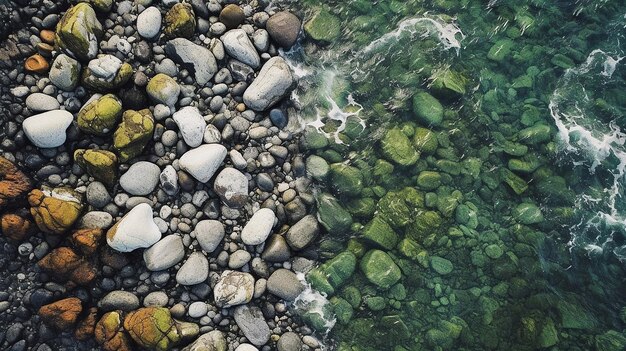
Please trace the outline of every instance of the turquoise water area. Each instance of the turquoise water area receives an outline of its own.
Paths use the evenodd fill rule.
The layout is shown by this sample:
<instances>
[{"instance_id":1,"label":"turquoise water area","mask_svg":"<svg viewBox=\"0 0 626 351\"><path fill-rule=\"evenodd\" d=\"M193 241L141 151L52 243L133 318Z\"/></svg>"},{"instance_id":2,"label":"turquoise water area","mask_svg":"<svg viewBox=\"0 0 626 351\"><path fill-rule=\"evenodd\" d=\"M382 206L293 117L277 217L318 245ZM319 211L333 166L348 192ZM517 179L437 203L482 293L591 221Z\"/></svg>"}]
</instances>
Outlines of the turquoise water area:
<instances>
[{"instance_id":1,"label":"turquoise water area","mask_svg":"<svg viewBox=\"0 0 626 351\"><path fill-rule=\"evenodd\" d=\"M302 81L295 96L304 133L302 143L308 151L307 169L318 185L318 217L327 230L320 247L323 264L305 276L317 293L296 303L303 317L322 334L329 330L326 342L333 350L626 350L625 320L626 203L624 199L624 175L626 166L624 36L626 32L625 1L480 1L476 0L396 1L287 1L287 5L305 15L306 39L298 48L286 53Z\"/></svg>"}]
</instances>

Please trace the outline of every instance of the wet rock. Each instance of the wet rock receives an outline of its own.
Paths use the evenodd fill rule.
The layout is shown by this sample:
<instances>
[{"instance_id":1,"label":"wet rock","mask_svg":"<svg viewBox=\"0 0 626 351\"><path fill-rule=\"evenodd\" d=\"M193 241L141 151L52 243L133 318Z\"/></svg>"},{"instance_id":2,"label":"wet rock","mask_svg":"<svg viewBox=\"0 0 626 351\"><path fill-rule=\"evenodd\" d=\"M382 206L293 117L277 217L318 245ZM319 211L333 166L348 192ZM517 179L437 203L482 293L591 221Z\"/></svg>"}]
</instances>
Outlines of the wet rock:
<instances>
[{"instance_id":1,"label":"wet rock","mask_svg":"<svg viewBox=\"0 0 626 351\"><path fill-rule=\"evenodd\" d=\"M81 195L70 188L64 187L56 188L52 189L44 186L41 190L35 189L30 192L28 197L28 201L31 207L30 211L39 229L47 233L61 234L70 228L78 218L83 208L81 201Z\"/></svg>"},{"instance_id":2,"label":"wet rock","mask_svg":"<svg viewBox=\"0 0 626 351\"><path fill-rule=\"evenodd\" d=\"M413 146L411 142L405 134L398 128L392 128L387 131L380 143L383 155L390 161L402 166L410 166L416 163L420 156L420 154Z\"/></svg>"},{"instance_id":3,"label":"wet rock","mask_svg":"<svg viewBox=\"0 0 626 351\"><path fill-rule=\"evenodd\" d=\"M159 271L167 269L177 264L184 258L185 252L183 242L181 237L177 235L168 235L159 241L148 249L144 251L143 256L147 269L151 271Z\"/></svg>"},{"instance_id":4,"label":"wet rock","mask_svg":"<svg viewBox=\"0 0 626 351\"><path fill-rule=\"evenodd\" d=\"M112 227L107 231L107 242L110 247L121 252L130 252L138 248L146 248L152 246L161 238L161 234L157 226L153 221L152 212L150 205L144 203L136 206L131 210L120 220Z\"/></svg>"},{"instance_id":5,"label":"wet rock","mask_svg":"<svg viewBox=\"0 0 626 351\"><path fill-rule=\"evenodd\" d=\"M399 238L391 226L380 217L376 216L364 227L362 237L365 241L371 244L387 250L392 250L396 245L399 239Z\"/></svg>"},{"instance_id":6,"label":"wet rock","mask_svg":"<svg viewBox=\"0 0 626 351\"><path fill-rule=\"evenodd\" d=\"M214 190L225 204L232 208L240 208L244 206L248 199L248 180L244 174L234 168L224 168L216 177L214 183Z\"/></svg>"},{"instance_id":7,"label":"wet rock","mask_svg":"<svg viewBox=\"0 0 626 351\"><path fill-rule=\"evenodd\" d=\"M29 117L22 122L22 127L27 138L36 146L42 148L55 148L64 144L66 140L66 130L73 121L73 117L71 113L64 110L53 110Z\"/></svg>"},{"instance_id":8,"label":"wet rock","mask_svg":"<svg viewBox=\"0 0 626 351\"><path fill-rule=\"evenodd\" d=\"M241 238L245 245L258 245L265 242L271 232L273 226L276 219L274 212L270 209L264 208L255 212L243 229L241 233Z\"/></svg>"},{"instance_id":9,"label":"wet rock","mask_svg":"<svg viewBox=\"0 0 626 351\"><path fill-rule=\"evenodd\" d=\"M317 205L318 211L317 216L320 223L331 233L340 233L342 234L348 231L353 221L352 217L348 211L343 208L336 198L328 194L321 194L317 199Z\"/></svg>"},{"instance_id":10,"label":"wet rock","mask_svg":"<svg viewBox=\"0 0 626 351\"><path fill-rule=\"evenodd\" d=\"M354 196L358 195L362 191L363 185L363 177L359 169L342 163L335 163L330 166L331 183L333 187L337 192L337 194L343 195Z\"/></svg>"},{"instance_id":11,"label":"wet rock","mask_svg":"<svg viewBox=\"0 0 626 351\"><path fill-rule=\"evenodd\" d=\"M282 262L287 261L291 257L291 253L288 245L286 241L283 236L279 235L272 235L267 242L264 250L261 256L263 260L270 262Z\"/></svg>"},{"instance_id":12,"label":"wet rock","mask_svg":"<svg viewBox=\"0 0 626 351\"><path fill-rule=\"evenodd\" d=\"M123 113L122 122L116 130L113 136L113 147L117 150L120 161L125 162L134 157L140 154L145 146L151 138L154 128L154 120L151 113L148 109L138 111L128 110Z\"/></svg>"},{"instance_id":13,"label":"wet rock","mask_svg":"<svg viewBox=\"0 0 626 351\"><path fill-rule=\"evenodd\" d=\"M513 211L513 215L521 224L529 225L543 222L544 218L540 208L532 203L522 203L517 206Z\"/></svg>"},{"instance_id":14,"label":"wet rock","mask_svg":"<svg viewBox=\"0 0 626 351\"><path fill-rule=\"evenodd\" d=\"M244 103L250 108L256 111L264 111L271 107L288 95L295 87L296 83L295 79L290 69L285 60L280 57L273 57L264 64L258 75L246 90L243 95Z\"/></svg>"},{"instance_id":15,"label":"wet rock","mask_svg":"<svg viewBox=\"0 0 626 351\"><path fill-rule=\"evenodd\" d=\"M213 77L218 70L217 63L214 56L211 51L204 47L196 44L184 38L176 38L176 39L169 40L165 46L165 51L170 58L189 70L194 75L196 83L202 86L206 85Z\"/></svg>"},{"instance_id":16,"label":"wet rock","mask_svg":"<svg viewBox=\"0 0 626 351\"><path fill-rule=\"evenodd\" d=\"M271 334L270 330L266 322L261 309L255 306L238 306L234 312L234 318L238 326L249 341L256 346L261 346L265 344L269 341Z\"/></svg>"},{"instance_id":17,"label":"wet rock","mask_svg":"<svg viewBox=\"0 0 626 351\"><path fill-rule=\"evenodd\" d=\"M285 48L289 48L294 45L298 37L299 31L300 33L301 22L299 18L290 12L286 11L281 11L271 16L267 21L266 28L272 39L280 46Z\"/></svg>"},{"instance_id":18,"label":"wet rock","mask_svg":"<svg viewBox=\"0 0 626 351\"><path fill-rule=\"evenodd\" d=\"M119 122L122 115L122 101L113 94L107 94L102 96L96 95L87 103L81 108L77 115L77 125L83 132L98 135L105 135L111 132Z\"/></svg>"},{"instance_id":19,"label":"wet rock","mask_svg":"<svg viewBox=\"0 0 626 351\"><path fill-rule=\"evenodd\" d=\"M401 272L399 268L388 254L380 250L370 250L365 254L361 260L360 267L367 279L372 283L383 289L387 289L400 280L401 276Z\"/></svg>"},{"instance_id":20,"label":"wet rock","mask_svg":"<svg viewBox=\"0 0 626 351\"><path fill-rule=\"evenodd\" d=\"M305 288L304 286L297 277L296 274L289 270L285 269L278 269L270 276L267 282L267 288L269 292L287 301L293 301L303 292Z\"/></svg>"},{"instance_id":21,"label":"wet rock","mask_svg":"<svg viewBox=\"0 0 626 351\"><path fill-rule=\"evenodd\" d=\"M221 275L219 280L214 289L214 299L217 306L225 308L247 303L251 300L254 294L254 287L255 281L252 275L248 273L226 270Z\"/></svg>"},{"instance_id":22,"label":"wet rock","mask_svg":"<svg viewBox=\"0 0 626 351\"><path fill-rule=\"evenodd\" d=\"M321 9L315 14L313 16L304 26L305 33L312 39L322 44L328 44L334 42L340 34L341 30L341 25L339 19L333 15L326 9Z\"/></svg>"},{"instance_id":23,"label":"wet rock","mask_svg":"<svg viewBox=\"0 0 626 351\"><path fill-rule=\"evenodd\" d=\"M307 279L311 284L313 288L330 296L342 285L344 281L354 273L356 266L356 258L354 254L348 251L344 251L308 273L307 275Z\"/></svg>"},{"instance_id":24,"label":"wet rock","mask_svg":"<svg viewBox=\"0 0 626 351\"><path fill-rule=\"evenodd\" d=\"M211 144L207 145L202 145L185 153L180 159L180 167L192 176L199 181L204 183L208 182L215 173L222 163L226 156L227 152L226 148L224 146L216 144Z\"/></svg>"},{"instance_id":25,"label":"wet rock","mask_svg":"<svg viewBox=\"0 0 626 351\"><path fill-rule=\"evenodd\" d=\"M78 316L82 311L82 305L80 300L74 297L70 297L41 307L38 313L42 320L47 324L61 331L67 330L75 325Z\"/></svg>"},{"instance_id":26,"label":"wet rock","mask_svg":"<svg viewBox=\"0 0 626 351\"><path fill-rule=\"evenodd\" d=\"M104 150L93 150L77 149L74 153L74 160L81 168L91 176L105 184L107 187L112 188L117 182L117 156L112 152Z\"/></svg>"},{"instance_id":27,"label":"wet rock","mask_svg":"<svg viewBox=\"0 0 626 351\"><path fill-rule=\"evenodd\" d=\"M277 343L277 351L297 351L301 350L302 346L302 342L300 338L297 333L290 332L283 333Z\"/></svg>"},{"instance_id":28,"label":"wet rock","mask_svg":"<svg viewBox=\"0 0 626 351\"><path fill-rule=\"evenodd\" d=\"M94 9L87 3L79 3L68 10L59 21L56 28L56 34L55 43L67 54L81 61L86 61L95 58L98 52L98 43L103 34L103 29L97 18Z\"/></svg>"},{"instance_id":29,"label":"wet rock","mask_svg":"<svg viewBox=\"0 0 626 351\"><path fill-rule=\"evenodd\" d=\"M433 126L439 126L443 119L443 107L439 101L431 95L425 92L418 92L413 97L413 112L418 121L426 127Z\"/></svg>"},{"instance_id":30,"label":"wet rock","mask_svg":"<svg viewBox=\"0 0 626 351\"><path fill-rule=\"evenodd\" d=\"M88 285L96 276L96 271L92 264L82 258L73 250L67 247L60 247L53 250L45 256L38 262L38 266L42 269L48 271L61 280L68 280L78 285Z\"/></svg>"},{"instance_id":31,"label":"wet rock","mask_svg":"<svg viewBox=\"0 0 626 351\"><path fill-rule=\"evenodd\" d=\"M320 230L318 220L312 215L307 215L292 226L286 233L285 238L291 249L298 251L310 246L317 238Z\"/></svg>"}]
</instances>

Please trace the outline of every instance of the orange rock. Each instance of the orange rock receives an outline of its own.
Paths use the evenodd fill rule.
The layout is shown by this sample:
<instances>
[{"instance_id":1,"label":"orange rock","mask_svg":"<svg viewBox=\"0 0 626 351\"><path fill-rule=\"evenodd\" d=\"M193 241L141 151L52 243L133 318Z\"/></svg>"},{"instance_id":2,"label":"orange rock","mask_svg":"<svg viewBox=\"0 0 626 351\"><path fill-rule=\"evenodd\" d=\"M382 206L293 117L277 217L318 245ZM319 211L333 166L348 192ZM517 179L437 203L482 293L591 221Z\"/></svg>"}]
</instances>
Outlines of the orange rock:
<instances>
[{"instance_id":1,"label":"orange rock","mask_svg":"<svg viewBox=\"0 0 626 351\"><path fill-rule=\"evenodd\" d=\"M31 221L16 214L3 214L0 220L2 233L7 237L15 241L21 241L31 235L34 231L35 227Z\"/></svg>"},{"instance_id":2,"label":"orange rock","mask_svg":"<svg viewBox=\"0 0 626 351\"><path fill-rule=\"evenodd\" d=\"M94 334L96 342L106 351L128 351L132 350L129 338L122 326L122 317L120 311L114 311L105 313L95 326Z\"/></svg>"},{"instance_id":3,"label":"orange rock","mask_svg":"<svg viewBox=\"0 0 626 351\"><path fill-rule=\"evenodd\" d=\"M86 228L77 230L72 234L72 238L71 240L74 246L82 253L87 256L93 254L98 248L104 233L102 229L99 228L91 229Z\"/></svg>"},{"instance_id":4,"label":"orange rock","mask_svg":"<svg viewBox=\"0 0 626 351\"><path fill-rule=\"evenodd\" d=\"M38 264L41 269L48 271L57 278L63 280L68 280L78 285L88 285L96 276L96 269L92 264L79 256L70 247L60 247L53 250L39 261Z\"/></svg>"},{"instance_id":5,"label":"orange rock","mask_svg":"<svg viewBox=\"0 0 626 351\"><path fill-rule=\"evenodd\" d=\"M46 233L59 234L68 230L78 218L82 210L81 195L70 188L62 187L53 189L43 186L42 190L34 189L29 193L28 200L31 207L30 212L39 228Z\"/></svg>"},{"instance_id":6,"label":"orange rock","mask_svg":"<svg viewBox=\"0 0 626 351\"><path fill-rule=\"evenodd\" d=\"M26 59L24 66L27 71L32 72L39 73L43 73L47 72L49 68L49 64L45 58L39 54L35 54Z\"/></svg>"},{"instance_id":7,"label":"orange rock","mask_svg":"<svg viewBox=\"0 0 626 351\"><path fill-rule=\"evenodd\" d=\"M0 155L0 213L7 206L17 201L32 189L31 180L11 162Z\"/></svg>"},{"instance_id":8,"label":"orange rock","mask_svg":"<svg viewBox=\"0 0 626 351\"><path fill-rule=\"evenodd\" d=\"M42 320L47 324L56 328L61 331L64 331L73 326L82 310L82 306L81 301L77 298L71 297L43 306L39 309L39 314Z\"/></svg>"},{"instance_id":9,"label":"orange rock","mask_svg":"<svg viewBox=\"0 0 626 351\"><path fill-rule=\"evenodd\" d=\"M91 307L88 312L87 316L79 322L74 333L75 337L79 340L86 340L93 336L97 318L98 309L95 307Z\"/></svg>"},{"instance_id":10,"label":"orange rock","mask_svg":"<svg viewBox=\"0 0 626 351\"><path fill-rule=\"evenodd\" d=\"M51 30L43 29L45 30L41 30L40 35L41 40L45 43L52 45L54 45L55 36L55 32Z\"/></svg>"}]
</instances>

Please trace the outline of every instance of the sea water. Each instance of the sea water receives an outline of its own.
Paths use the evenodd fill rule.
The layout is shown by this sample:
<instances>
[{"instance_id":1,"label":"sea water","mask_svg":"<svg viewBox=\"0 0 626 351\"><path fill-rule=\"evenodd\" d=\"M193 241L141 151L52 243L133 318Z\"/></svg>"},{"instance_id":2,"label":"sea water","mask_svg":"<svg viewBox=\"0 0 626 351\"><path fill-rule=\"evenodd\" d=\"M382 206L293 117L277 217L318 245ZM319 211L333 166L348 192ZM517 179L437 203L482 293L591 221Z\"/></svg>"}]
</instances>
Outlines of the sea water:
<instances>
[{"instance_id":1,"label":"sea water","mask_svg":"<svg viewBox=\"0 0 626 351\"><path fill-rule=\"evenodd\" d=\"M317 281L311 277L312 288L297 304L303 318L310 321L329 349L350 350L626 350L625 322L626 206L624 195L626 160L626 74L625 63L626 5L624 1L474 1L319 1L286 2L305 15L305 24L324 10L339 24L340 33L323 42L302 39L299 46L284 54L302 81L293 98L298 129L304 130L306 151L326 159L331 171L316 182L319 194L329 194L338 201L330 211L320 202L319 217L326 229L319 251L322 262L330 262L342 252L353 253L357 263L348 278L338 279L326 265L317 269L333 282L332 292L315 292ZM425 92L443 106L442 121L428 124L421 113L414 96ZM372 234L374 220L384 220L389 226ZM385 259L370 262L371 251L382 251ZM321 317L317 323L307 315L309 310ZM394 233L382 238L376 236L388 228Z\"/></svg>"}]
</instances>

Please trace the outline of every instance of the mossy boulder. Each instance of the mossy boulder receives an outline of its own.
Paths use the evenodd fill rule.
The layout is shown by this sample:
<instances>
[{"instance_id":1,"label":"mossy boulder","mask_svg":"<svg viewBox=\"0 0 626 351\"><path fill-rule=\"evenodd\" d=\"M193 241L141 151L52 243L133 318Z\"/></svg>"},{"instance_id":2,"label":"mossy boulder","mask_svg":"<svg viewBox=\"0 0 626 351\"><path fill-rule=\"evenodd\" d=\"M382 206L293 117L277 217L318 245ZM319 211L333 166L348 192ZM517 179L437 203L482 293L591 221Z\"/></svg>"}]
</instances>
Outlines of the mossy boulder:
<instances>
[{"instance_id":1,"label":"mossy boulder","mask_svg":"<svg viewBox=\"0 0 626 351\"><path fill-rule=\"evenodd\" d=\"M519 222L527 225L539 223L543 222L544 218L540 208L533 203L521 203L514 209L513 214L514 218Z\"/></svg>"},{"instance_id":2,"label":"mossy boulder","mask_svg":"<svg viewBox=\"0 0 626 351\"><path fill-rule=\"evenodd\" d=\"M417 185L422 189L427 190L434 190L438 188L441 184L441 175L439 172L431 171L421 171L417 178Z\"/></svg>"},{"instance_id":3,"label":"mossy boulder","mask_svg":"<svg viewBox=\"0 0 626 351\"><path fill-rule=\"evenodd\" d=\"M626 349L626 337L624 334L614 330L610 330L600 335L596 336L595 340L595 344L596 350L611 351L620 351Z\"/></svg>"},{"instance_id":4,"label":"mossy boulder","mask_svg":"<svg viewBox=\"0 0 626 351\"><path fill-rule=\"evenodd\" d=\"M354 273L356 266L357 260L355 255L347 250L339 254L318 267L314 269L307 274L307 281L310 282L313 288L330 296L335 294L336 290Z\"/></svg>"},{"instance_id":5,"label":"mossy boulder","mask_svg":"<svg viewBox=\"0 0 626 351\"><path fill-rule=\"evenodd\" d=\"M380 217L394 228L402 228L413 221L414 216L418 209L424 208L424 194L413 188L407 187L397 191L391 191L384 195L379 201L377 205Z\"/></svg>"},{"instance_id":6,"label":"mossy boulder","mask_svg":"<svg viewBox=\"0 0 626 351\"><path fill-rule=\"evenodd\" d=\"M169 309L160 307L146 307L128 313L124 320L124 328L135 342L141 346L156 351L166 351L183 342L195 337L199 332L199 326L192 323L180 322L173 319Z\"/></svg>"},{"instance_id":7,"label":"mossy boulder","mask_svg":"<svg viewBox=\"0 0 626 351\"><path fill-rule=\"evenodd\" d=\"M376 216L363 228L362 239L375 246L388 250L392 250L396 245L399 239L399 238L391 226L378 216Z\"/></svg>"},{"instance_id":8,"label":"mossy boulder","mask_svg":"<svg viewBox=\"0 0 626 351\"><path fill-rule=\"evenodd\" d=\"M360 268L366 278L372 283L383 289L387 289L399 281L402 277L400 269L389 255L383 251L375 249L367 252L360 261Z\"/></svg>"},{"instance_id":9,"label":"mossy boulder","mask_svg":"<svg viewBox=\"0 0 626 351\"><path fill-rule=\"evenodd\" d=\"M434 348L440 348L446 350L452 349L456 341L460 336L463 328L462 326L448 321L442 320L439 324L437 328L434 328L427 331L426 335L426 339L429 345Z\"/></svg>"},{"instance_id":10,"label":"mossy boulder","mask_svg":"<svg viewBox=\"0 0 626 351\"><path fill-rule=\"evenodd\" d=\"M192 6L187 3L177 3L165 14L165 20L164 33L167 38L175 38L179 37L184 38L191 38L194 34L196 26L196 18Z\"/></svg>"},{"instance_id":11,"label":"mossy boulder","mask_svg":"<svg viewBox=\"0 0 626 351\"><path fill-rule=\"evenodd\" d=\"M349 302L344 299L340 297L334 296L329 301L331 305L335 315L337 319L340 324L346 324L350 321L352 317L354 312L353 308Z\"/></svg>"},{"instance_id":12,"label":"mossy boulder","mask_svg":"<svg viewBox=\"0 0 626 351\"><path fill-rule=\"evenodd\" d=\"M133 73L133 67L128 63L123 61L112 55L102 55L102 56L90 61L88 65L83 68L82 75L82 84L87 88L95 92L105 93L118 90L129 81Z\"/></svg>"},{"instance_id":13,"label":"mossy boulder","mask_svg":"<svg viewBox=\"0 0 626 351\"><path fill-rule=\"evenodd\" d=\"M547 142L551 140L551 130L549 126L544 124L537 124L537 125L520 130L517 135L519 141L525 144L534 145Z\"/></svg>"},{"instance_id":14,"label":"mossy boulder","mask_svg":"<svg viewBox=\"0 0 626 351\"><path fill-rule=\"evenodd\" d=\"M446 275L451 273L454 267L453 266L452 262L442 257L436 256L434 256L430 258L430 260L431 268L436 272L441 275Z\"/></svg>"},{"instance_id":15,"label":"mossy boulder","mask_svg":"<svg viewBox=\"0 0 626 351\"><path fill-rule=\"evenodd\" d=\"M338 18L325 9L319 9L310 20L305 23L304 28L305 33L313 40L321 44L329 44L337 39L341 31L341 24Z\"/></svg>"},{"instance_id":16,"label":"mossy boulder","mask_svg":"<svg viewBox=\"0 0 626 351\"><path fill-rule=\"evenodd\" d=\"M363 198L359 198L350 200L346 205L346 209L354 216L362 218L367 218L371 217L374 213L376 209L376 202L373 198L369 197L365 197Z\"/></svg>"},{"instance_id":17,"label":"mossy boulder","mask_svg":"<svg viewBox=\"0 0 626 351\"><path fill-rule=\"evenodd\" d=\"M466 92L466 88L468 81L467 77L460 73L447 68L436 71L431 77L430 80L431 80L430 89L434 94L445 99L457 99L463 96Z\"/></svg>"},{"instance_id":18,"label":"mossy boulder","mask_svg":"<svg viewBox=\"0 0 626 351\"><path fill-rule=\"evenodd\" d=\"M128 351L132 350L132 347L130 339L128 335L123 328L123 320L121 311L110 311L112 312L105 313L96 324L94 330L94 340L106 351Z\"/></svg>"},{"instance_id":19,"label":"mossy boulder","mask_svg":"<svg viewBox=\"0 0 626 351\"><path fill-rule=\"evenodd\" d=\"M437 150L438 144L437 135L431 130L425 128L417 127L413 135L413 144L416 150L424 154L432 154Z\"/></svg>"},{"instance_id":20,"label":"mossy boulder","mask_svg":"<svg viewBox=\"0 0 626 351\"><path fill-rule=\"evenodd\" d=\"M516 174L505 168L501 168L501 177L504 182L509 185L509 186L516 194L520 195L524 193L528 189L528 185L525 180L516 175Z\"/></svg>"},{"instance_id":21,"label":"mossy boulder","mask_svg":"<svg viewBox=\"0 0 626 351\"><path fill-rule=\"evenodd\" d=\"M100 181L110 188L112 188L117 182L117 156L112 152L105 150L77 149L74 153L74 160L81 168L91 176Z\"/></svg>"},{"instance_id":22,"label":"mossy boulder","mask_svg":"<svg viewBox=\"0 0 626 351\"><path fill-rule=\"evenodd\" d=\"M306 161L306 169L308 174L315 179L322 181L329 175L330 167L325 159L316 155L310 155Z\"/></svg>"},{"instance_id":23,"label":"mossy boulder","mask_svg":"<svg viewBox=\"0 0 626 351\"><path fill-rule=\"evenodd\" d=\"M122 122L113 135L113 145L118 154L120 161L125 162L134 157L140 154L145 146L151 138L154 130L154 120L150 110L146 109L140 111L128 110L123 113Z\"/></svg>"},{"instance_id":24,"label":"mossy boulder","mask_svg":"<svg viewBox=\"0 0 626 351\"><path fill-rule=\"evenodd\" d=\"M59 234L63 233L72 227L81 214L83 208L81 195L72 189L67 187L51 188L44 186L42 190L36 189L32 190L28 196L28 201L31 207L30 211L39 229L46 233Z\"/></svg>"},{"instance_id":25,"label":"mossy boulder","mask_svg":"<svg viewBox=\"0 0 626 351\"><path fill-rule=\"evenodd\" d=\"M153 101L157 103L164 104L171 107L175 105L178 100L178 97L180 93L180 86L174 79L162 73L160 73L151 78L146 87L146 92Z\"/></svg>"},{"instance_id":26,"label":"mossy boulder","mask_svg":"<svg viewBox=\"0 0 626 351\"><path fill-rule=\"evenodd\" d=\"M330 164L331 182L332 186L339 195L346 195L353 196L361 193L363 186L363 176L360 170L352 166L341 163Z\"/></svg>"},{"instance_id":27,"label":"mossy boulder","mask_svg":"<svg viewBox=\"0 0 626 351\"><path fill-rule=\"evenodd\" d=\"M336 198L329 194L322 194L317 197L317 205L318 211L317 216L319 221L328 232L335 234L347 234L353 222L352 216L350 214L339 202Z\"/></svg>"},{"instance_id":28,"label":"mossy boulder","mask_svg":"<svg viewBox=\"0 0 626 351\"><path fill-rule=\"evenodd\" d=\"M435 97L426 92L418 92L413 97L413 111L414 115L419 122L426 127L431 126L439 126L443 120L444 112L443 106L441 104Z\"/></svg>"},{"instance_id":29,"label":"mossy boulder","mask_svg":"<svg viewBox=\"0 0 626 351\"><path fill-rule=\"evenodd\" d=\"M513 41L509 39L501 39L494 44L490 49L487 55L487 58L493 61L500 62L504 60L511 52L514 45Z\"/></svg>"},{"instance_id":30,"label":"mossy boulder","mask_svg":"<svg viewBox=\"0 0 626 351\"><path fill-rule=\"evenodd\" d=\"M119 121L122 114L122 101L113 94L108 94L103 96L92 98L90 102L83 106L77 115L77 125L82 132L102 136L112 131Z\"/></svg>"},{"instance_id":31,"label":"mossy boulder","mask_svg":"<svg viewBox=\"0 0 626 351\"><path fill-rule=\"evenodd\" d=\"M414 216L413 222L407 227L406 231L406 235L411 238L419 242L420 242L426 237L430 235L438 232L442 224L443 220L437 211L426 211L422 210L417 212Z\"/></svg>"},{"instance_id":32,"label":"mossy boulder","mask_svg":"<svg viewBox=\"0 0 626 351\"><path fill-rule=\"evenodd\" d=\"M67 54L81 61L87 61L95 58L98 52L99 41L104 33L103 28L98 20L94 11L90 4L82 2L70 8L61 18L57 24L55 42L58 47Z\"/></svg>"},{"instance_id":33,"label":"mossy boulder","mask_svg":"<svg viewBox=\"0 0 626 351\"><path fill-rule=\"evenodd\" d=\"M385 134L381 140L380 144L381 146L381 151L384 157L390 161L402 166L409 166L413 165L418 161L420 154L413 146L408 137L398 128L390 128Z\"/></svg>"}]
</instances>

